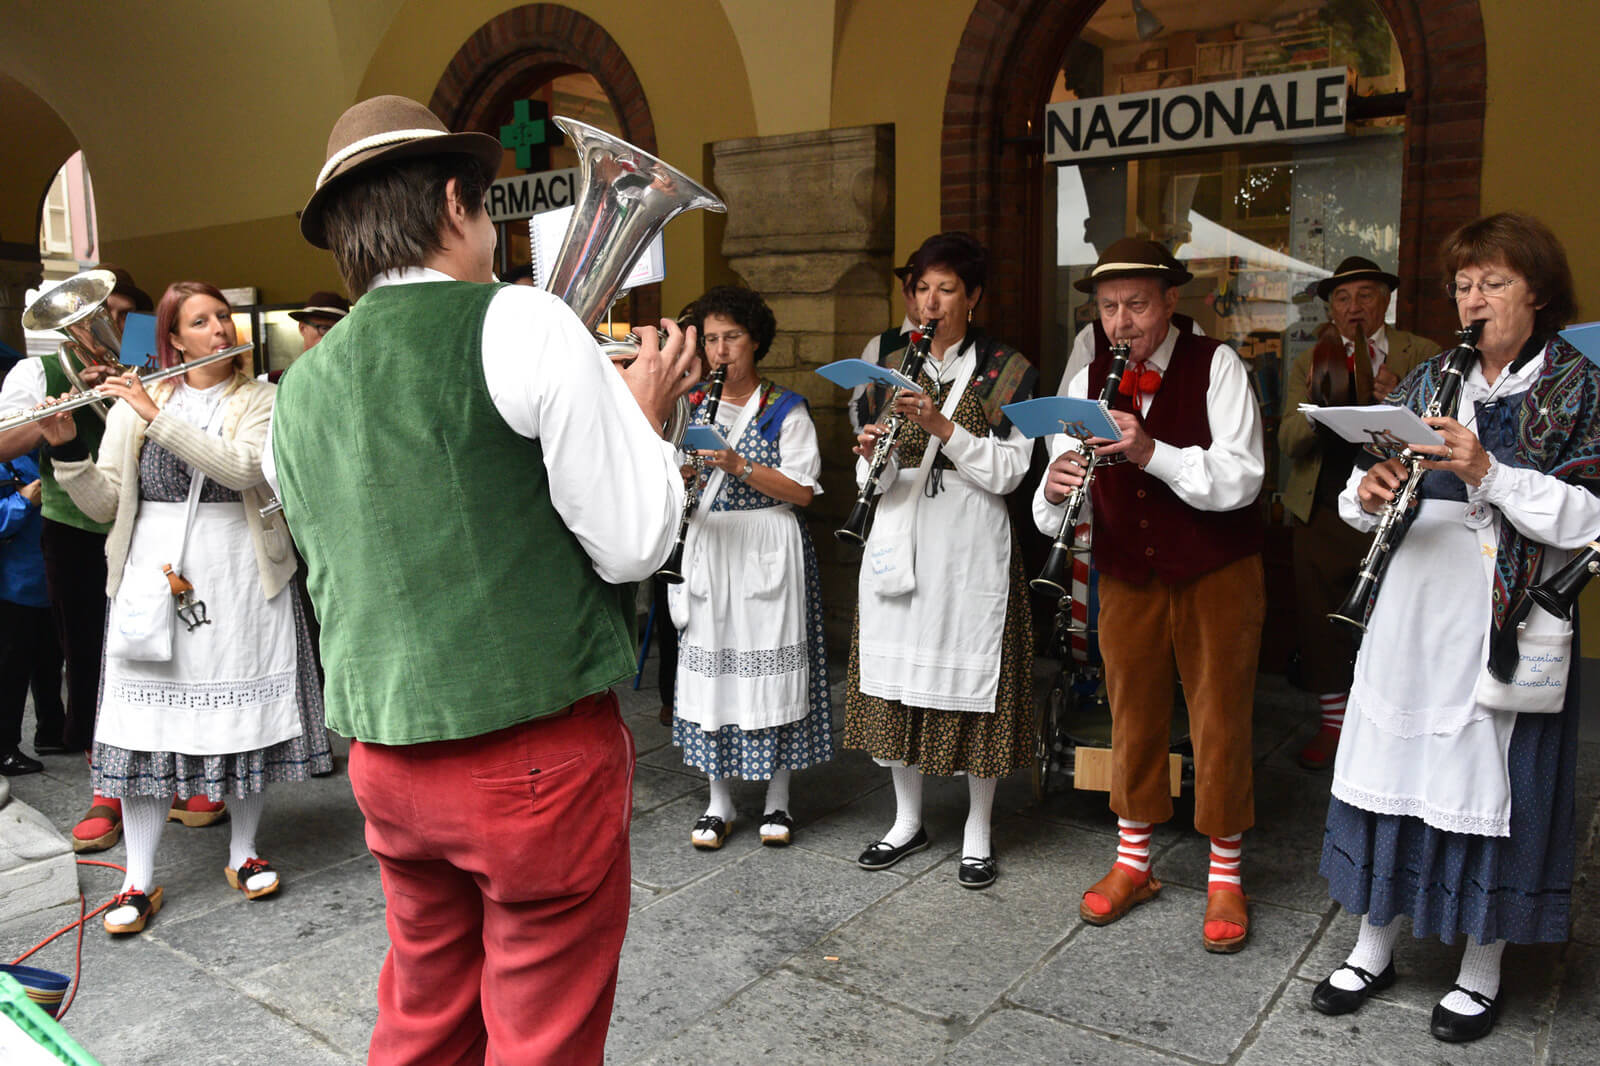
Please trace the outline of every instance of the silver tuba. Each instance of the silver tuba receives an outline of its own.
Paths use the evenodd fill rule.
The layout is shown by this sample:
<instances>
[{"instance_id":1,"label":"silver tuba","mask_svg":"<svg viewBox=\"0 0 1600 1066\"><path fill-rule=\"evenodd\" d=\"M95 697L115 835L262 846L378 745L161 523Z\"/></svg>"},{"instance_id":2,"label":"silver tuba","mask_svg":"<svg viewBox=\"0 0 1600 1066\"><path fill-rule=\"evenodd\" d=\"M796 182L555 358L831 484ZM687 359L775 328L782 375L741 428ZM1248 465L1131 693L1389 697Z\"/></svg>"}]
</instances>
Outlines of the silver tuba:
<instances>
[{"instance_id":1,"label":"silver tuba","mask_svg":"<svg viewBox=\"0 0 1600 1066\"><path fill-rule=\"evenodd\" d=\"M105 304L117 281L112 271L95 269L80 273L64 281L38 298L25 310L22 321L26 329L37 331L58 331L67 337L58 350L57 357L67 378L79 394L88 392L78 373L92 365L105 365L114 374L128 371L120 362L121 328ZM103 419L110 403L88 405Z\"/></svg>"},{"instance_id":2,"label":"silver tuba","mask_svg":"<svg viewBox=\"0 0 1600 1066\"><path fill-rule=\"evenodd\" d=\"M561 248L547 272L541 269L544 287L567 304L592 332L606 314L643 251L671 219L686 211L701 208L723 214L727 207L718 197L678 170L620 138L565 116L553 120L571 141L579 157L579 192ZM619 341L597 333L597 339L610 359L625 361L638 353L635 339ZM692 413L686 398L680 397L665 436L674 443L680 441Z\"/></svg>"}]
</instances>

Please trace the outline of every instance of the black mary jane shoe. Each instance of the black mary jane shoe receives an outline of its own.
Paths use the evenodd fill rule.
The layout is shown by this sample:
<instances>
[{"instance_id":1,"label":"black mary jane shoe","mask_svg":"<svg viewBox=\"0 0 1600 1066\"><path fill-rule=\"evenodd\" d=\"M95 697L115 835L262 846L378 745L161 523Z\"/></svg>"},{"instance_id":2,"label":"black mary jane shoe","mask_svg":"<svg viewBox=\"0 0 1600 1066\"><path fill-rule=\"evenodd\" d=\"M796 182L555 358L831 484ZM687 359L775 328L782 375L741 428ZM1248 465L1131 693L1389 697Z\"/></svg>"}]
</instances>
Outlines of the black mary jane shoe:
<instances>
[{"instance_id":1,"label":"black mary jane shoe","mask_svg":"<svg viewBox=\"0 0 1600 1066\"><path fill-rule=\"evenodd\" d=\"M985 888L994 883L997 877L997 864L993 856L983 858L964 856L961 860L958 870L958 883L964 888L977 890Z\"/></svg>"},{"instance_id":2,"label":"black mary jane shoe","mask_svg":"<svg viewBox=\"0 0 1600 1066\"><path fill-rule=\"evenodd\" d=\"M1361 988L1353 990L1339 988L1332 983L1332 974L1320 982L1313 991L1311 1001L1314 1008L1325 1015L1336 1016L1352 1013L1362 1006L1369 997L1392 986L1397 978L1393 960L1377 975L1358 967L1345 964L1333 971L1348 970L1356 975L1363 983Z\"/></svg>"},{"instance_id":3,"label":"black mary jane shoe","mask_svg":"<svg viewBox=\"0 0 1600 1066\"><path fill-rule=\"evenodd\" d=\"M732 823L716 816L704 815L695 822L690 841L695 848L703 850L717 850L721 848L731 831ZM713 834L713 839L703 840L694 834L709 833Z\"/></svg>"},{"instance_id":4,"label":"black mary jane shoe","mask_svg":"<svg viewBox=\"0 0 1600 1066\"><path fill-rule=\"evenodd\" d=\"M43 763L22 754L18 748L11 748L0 753L0 776L13 777L43 772L45 768Z\"/></svg>"},{"instance_id":5,"label":"black mary jane shoe","mask_svg":"<svg viewBox=\"0 0 1600 1066\"><path fill-rule=\"evenodd\" d=\"M1462 993L1485 1009L1481 1013L1469 1015L1460 1014L1445 1007L1442 1001L1433 1008L1429 1033L1438 1040L1451 1043L1464 1043L1477 1040L1489 1034L1494 1027L1496 1021L1498 997L1491 998L1456 984L1452 990Z\"/></svg>"},{"instance_id":6,"label":"black mary jane shoe","mask_svg":"<svg viewBox=\"0 0 1600 1066\"><path fill-rule=\"evenodd\" d=\"M929 839L924 828L919 828L910 841L899 847L894 846L883 840L876 841L867 847L858 858L857 863L861 868L872 870L881 870L890 868L908 855L926 849L929 845Z\"/></svg>"}]
</instances>

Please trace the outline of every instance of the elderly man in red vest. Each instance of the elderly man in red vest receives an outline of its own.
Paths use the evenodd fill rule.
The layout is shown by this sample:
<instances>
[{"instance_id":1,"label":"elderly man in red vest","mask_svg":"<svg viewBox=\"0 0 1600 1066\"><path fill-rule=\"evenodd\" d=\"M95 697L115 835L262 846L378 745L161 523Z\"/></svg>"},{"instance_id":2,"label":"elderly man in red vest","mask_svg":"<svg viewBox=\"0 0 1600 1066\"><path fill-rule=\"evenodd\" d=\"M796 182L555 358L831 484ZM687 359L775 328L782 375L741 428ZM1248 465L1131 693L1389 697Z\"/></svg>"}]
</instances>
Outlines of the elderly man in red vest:
<instances>
[{"instance_id":1,"label":"elderly man in red vest","mask_svg":"<svg viewBox=\"0 0 1600 1066\"><path fill-rule=\"evenodd\" d=\"M1113 721L1111 806L1118 816L1120 843L1112 870L1084 894L1079 913L1089 924L1108 925L1161 889L1149 865L1152 825L1172 817L1168 755L1175 672L1183 681L1196 767L1195 827L1212 841L1203 941L1207 951L1226 953L1241 949L1248 933L1248 914L1240 878L1241 836L1253 823L1251 714L1264 600L1261 520L1256 503L1264 472L1262 425L1245 366L1229 346L1172 325L1181 286L1193 277L1166 249L1150 241L1126 238L1111 245L1078 289L1093 294L1100 322L1093 359L1068 382L1067 395L1101 397L1108 374L1112 342L1127 341L1132 350L1118 391L1106 398L1122 438L1091 441L1102 460L1091 483L1094 565L1099 573L1099 634ZM1053 534L1060 524L1063 500L1083 479L1084 461L1068 439L1051 437L1052 462L1033 504L1040 530Z\"/></svg>"}]
</instances>

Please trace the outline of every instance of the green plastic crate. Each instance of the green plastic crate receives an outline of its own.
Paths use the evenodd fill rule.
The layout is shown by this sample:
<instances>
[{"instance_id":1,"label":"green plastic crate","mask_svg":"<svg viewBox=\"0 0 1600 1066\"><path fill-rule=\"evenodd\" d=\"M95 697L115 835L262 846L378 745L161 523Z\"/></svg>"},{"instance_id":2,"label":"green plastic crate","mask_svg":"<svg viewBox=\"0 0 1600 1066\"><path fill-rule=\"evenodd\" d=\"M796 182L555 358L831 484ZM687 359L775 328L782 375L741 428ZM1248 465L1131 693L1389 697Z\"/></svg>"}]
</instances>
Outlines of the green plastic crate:
<instances>
[{"instance_id":1,"label":"green plastic crate","mask_svg":"<svg viewBox=\"0 0 1600 1066\"><path fill-rule=\"evenodd\" d=\"M4 1049L6 1041L31 1040L57 1061L73 1066L99 1066L98 1062L70 1037L62 1027L30 999L24 987L8 974L0 972L0 1030L0 1049Z\"/></svg>"}]
</instances>

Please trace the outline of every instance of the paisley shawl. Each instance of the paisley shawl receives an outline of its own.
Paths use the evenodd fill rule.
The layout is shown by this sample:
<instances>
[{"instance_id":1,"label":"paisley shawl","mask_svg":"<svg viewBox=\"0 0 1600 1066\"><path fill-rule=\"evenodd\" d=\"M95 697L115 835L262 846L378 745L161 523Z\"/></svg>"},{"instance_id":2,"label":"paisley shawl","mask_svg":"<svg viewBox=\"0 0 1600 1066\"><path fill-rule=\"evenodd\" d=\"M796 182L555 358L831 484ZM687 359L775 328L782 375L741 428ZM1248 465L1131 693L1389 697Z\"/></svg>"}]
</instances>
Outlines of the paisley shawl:
<instances>
[{"instance_id":1,"label":"paisley shawl","mask_svg":"<svg viewBox=\"0 0 1600 1066\"><path fill-rule=\"evenodd\" d=\"M1567 342L1557 336L1544 347L1542 367L1521 400L1517 413L1517 444L1512 465L1532 469L1600 495L1600 370ZM1498 545L1492 602L1495 628L1499 628L1520 593L1532 583L1542 560L1544 545L1525 537L1502 515L1498 520ZM1418 366L1387 399L1421 414L1437 389L1447 351Z\"/></svg>"}]
</instances>

